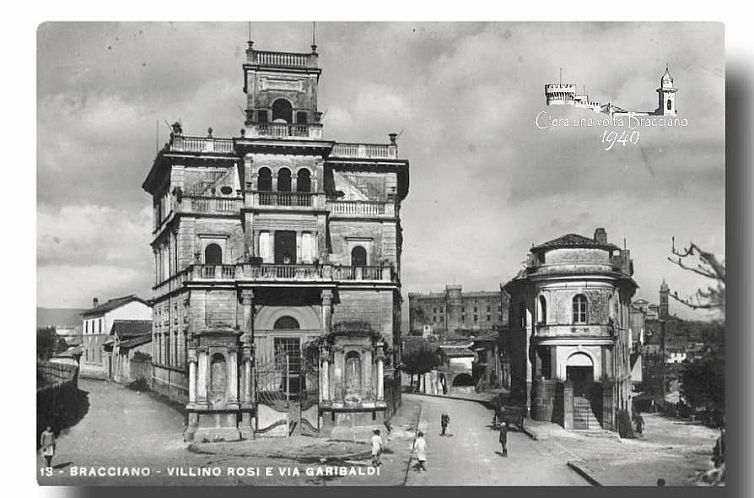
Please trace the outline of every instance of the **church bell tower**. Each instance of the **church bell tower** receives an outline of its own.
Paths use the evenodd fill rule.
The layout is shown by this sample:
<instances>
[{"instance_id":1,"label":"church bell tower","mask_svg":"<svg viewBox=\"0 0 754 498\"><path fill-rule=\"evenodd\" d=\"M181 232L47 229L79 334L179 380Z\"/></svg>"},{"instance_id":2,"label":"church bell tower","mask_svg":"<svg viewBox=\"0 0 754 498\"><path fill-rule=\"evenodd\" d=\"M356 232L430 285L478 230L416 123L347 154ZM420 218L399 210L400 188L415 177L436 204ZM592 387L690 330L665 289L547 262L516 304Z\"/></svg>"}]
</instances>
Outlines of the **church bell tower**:
<instances>
[{"instance_id":1,"label":"church bell tower","mask_svg":"<svg viewBox=\"0 0 754 498\"><path fill-rule=\"evenodd\" d=\"M673 79L669 72L668 66L666 64L666 70L661 79L660 86L656 91L658 92L659 106L655 113L656 115L667 116L674 116L677 114L675 97L677 90L673 85Z\"/></svg>"}]
</instances>

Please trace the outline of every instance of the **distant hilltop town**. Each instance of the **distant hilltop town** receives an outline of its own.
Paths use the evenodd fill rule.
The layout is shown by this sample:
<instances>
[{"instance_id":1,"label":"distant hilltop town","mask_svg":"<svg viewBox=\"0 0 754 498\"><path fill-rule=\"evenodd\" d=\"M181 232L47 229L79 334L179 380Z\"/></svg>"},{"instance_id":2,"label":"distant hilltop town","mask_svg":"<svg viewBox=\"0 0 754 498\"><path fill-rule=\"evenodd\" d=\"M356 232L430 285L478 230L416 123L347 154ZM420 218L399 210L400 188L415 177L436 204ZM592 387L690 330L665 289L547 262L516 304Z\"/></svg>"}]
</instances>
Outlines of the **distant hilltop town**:
<instances>
[{"instance_id":1,"label":"distant hilltop town","mask_svg":"<svg viewBox=\"0 0 754 498\"><path fill-rule=\"evenodd\" d=\"M587 94L577 95L576 83L553 83L545 85L546 105L570 105L591 110L596 113L603 113L611 116L616 115L661 116L677 116L676 99L677 88L673 87L673 79L669 72L668 65L660 81L660 87L656 89L658 96L658 107L653 111L628 111L609 102L604 104L591 100Z\"/></svg>"}]
</instances>

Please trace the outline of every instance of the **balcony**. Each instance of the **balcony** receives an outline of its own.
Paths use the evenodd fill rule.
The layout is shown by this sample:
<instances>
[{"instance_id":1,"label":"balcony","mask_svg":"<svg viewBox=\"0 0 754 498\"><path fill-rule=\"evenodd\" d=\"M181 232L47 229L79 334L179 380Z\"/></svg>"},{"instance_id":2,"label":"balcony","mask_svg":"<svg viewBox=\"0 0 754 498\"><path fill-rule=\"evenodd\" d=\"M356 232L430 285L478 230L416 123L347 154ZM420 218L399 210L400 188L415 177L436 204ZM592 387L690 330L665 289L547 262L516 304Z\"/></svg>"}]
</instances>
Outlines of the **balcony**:
<instances>
[{"instance_id":1,"label":"balcony","mask_svg":"<svg viewBox=\"0 0 754 498\"><path fill-rule=\"evenodd\" d=\"M567 339L573 337L577 337L581 338L588 337L596 339L612 339L614 332L613 326L608 324L537 324L535 336L541 339Z\"/></svg>"},{"instance_id":2,"label":"balcony","mask_svg":"<svg viewBox=\"0 0 754 498\"><path fill-rule=\"evenodd\" d=\"M333 147L330 156L332 158L356 158L379 159L397 159L397 146L393 144L369 144L347 143L336 143Z\"/></svg>"},{"instance_id":3,"label":"balcony","mask_svg":"<svg viewBox=\"0 0 754 498\"><path fill-rule=\"evenodd\" d=\"M367 201L354 201L332 200L327 203L332 217L395 217L395 204L391 202Z\"/></svg>"},{"instance_id":4,"label":"balcony","mask_svg":"<svg viewBox=\"0 0 754 498\"><path fill-rule=\"evenodd\" d=\"M295 210L309 208L321 208L324 204L324 194L311 193L307 192L293 192L247 191L247 207L260 208L279 208Z\"/></svg>"},{"instance_id":5,"label":"balcony","mask_svg":"<svg viewBox=\"0 0 754 498\"><path fill-rule=\"evenodd\" d=\"M287 265L281 264L264 264L254 265L247 263L240 263L235 265L194 265L190 268L189 277L186 281L232 281L301 282L336 282L340 281L351 282L356 281L389 282L397 280L391 267L385 266L366 266L362 267L304 264Z\"/></svg>"},{"instance_id":6,"label":"balcony","mask_svg":"<svg viewBox=\"0 0 754 498\"><path fill-rule=\"evenodd\" d=\"M300 68L317 68L317 53L299 53L281 52L261 51L252 49L247 51L247 62L251 64L255 64L267 66L291 67Z\"/></svg>"},{"instance_id":7,"label":"balcony","mask_svg":"<svg viewBox=\"0 0 754 498\"><path fill-rule=\"evenodd\" d=\"M210 137L190 137L178 135L172 137L170 144L170 151L201 153L234 153L233 139L222 139Z\"/></svg>"},{"instance_id":8,"label":"balcony","mask_svg":"<svg viewBox=\"0 0 754 498\"><path fill-rule=\"evenodd\" d=\"M238 213L242 206L243 200L239 198L216 197L206 196L194 196L184 195L179 206L179 211L183 213L227 214Z\"/></svg>"},{"instance_id":9,"label":"balcony","mask_svg":"<svg viewBox=\"0 0 754 498\"><path fill-rule=\"evenodd\" d=\"M256 123L246 122L247 127L244 131L244 138L261 138L288 139L288 138L299 139L303 138L308 139L322 139L322 123L302 124L272 123Z\"/></svg>"}]
</instances>

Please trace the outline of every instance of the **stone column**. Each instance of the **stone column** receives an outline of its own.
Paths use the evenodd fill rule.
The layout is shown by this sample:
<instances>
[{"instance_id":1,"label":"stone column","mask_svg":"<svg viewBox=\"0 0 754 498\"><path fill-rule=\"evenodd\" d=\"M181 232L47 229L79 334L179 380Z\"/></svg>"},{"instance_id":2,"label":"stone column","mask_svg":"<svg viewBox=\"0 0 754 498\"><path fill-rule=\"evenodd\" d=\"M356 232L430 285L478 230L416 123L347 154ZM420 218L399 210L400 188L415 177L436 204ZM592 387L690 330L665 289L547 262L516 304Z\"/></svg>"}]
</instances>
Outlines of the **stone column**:
<instances>
[{"instance_id":1,"label":"stone column","mask_svg":"<svg viewBox=\"0 0 754 498\"><path fill-rule=\"evenodd\" d=\"M362 398L366 401L370 401L374 400L375 392L375 387L372 382L372 374L373 364L371 351L367 350L363 352L363 356L361 364L361 372Z\"/></svg>"},{"instance_id":2,"label":"stone column","mask_svg":"<svg viewBox=\"0 0 754 498\"><path fill-rule=\"evenodd\" d=\"M320 354L321 362L319 375L320 379L320 392L319 401L329 401L330 397L329 388L330 390L329 373L329 351L325 348L320 348Z\"/></svg>"},{"instance_id":3,"label":"stone column","mask_svg":"<svg viewBox=\"0 0 754 498\"><path fill-rule=\"evenodd\" d=\"M254 294L253 290L245 289L241 293L241 299L243 310L243 333L241 337L242 347L242 365L243 369L242 380L241 406L247 406L253 404L253 384L252 371L254 354L253 303Z\"/></svg>"},{"instance_id":4,"label":"stone column","mask_svg":"<svg viewBox=\"0 0 754 498\"><path fill-rule=\"evenodd\" d=\"M332 304L333 294L331 290L322 290L322 327L323 335L329 334L332 330Z\"/></svg>"},{"instance_id":5,"label":"stone column","mask_svg":"<svg viewBox=\"0 0 754 498\"><path fill-rule=\"evenodd\" d=\"M209 352L207 346L203 346L197 349L198 353L198 364L197 387L197 402L201 405L208 405L208 392L209 360Z\"/></svg>"},{"instance_id":6,"label":"stone column","mask_svg":"<svg viewBox=\"0 0 754 498\"><path fill-rule=\"evenodd\" d=\"M238 349L228 349L227 378L227 405L232 408L234 407L238 407L238 382L239 378L238 359Z\"/></svg>"},{"instance_id":7,"label":"stone column","mask_svg":"<svg viewBox=\"0 0 754 498\"><path fill-rule=\"evenodd\" d=\"M197 386L196 373L196 366L197 360L195 347L191 346L189 350L188 360L189 374L188 372L189 380L189 405L195 405L197 400L196 390Z\"/></svg>"},{"instance_id":8,"label":"stone column","mask_svg":"<svg viewBox=\"0 0 754 498\"><path fill-rule=\"evenodd\" d=\"M378 345L379 349L378 349L376 358L377 366L377 373L376 371L377 379L377 401L384 401L384 353L382 347Z\"/></svg>"}]
</instances>

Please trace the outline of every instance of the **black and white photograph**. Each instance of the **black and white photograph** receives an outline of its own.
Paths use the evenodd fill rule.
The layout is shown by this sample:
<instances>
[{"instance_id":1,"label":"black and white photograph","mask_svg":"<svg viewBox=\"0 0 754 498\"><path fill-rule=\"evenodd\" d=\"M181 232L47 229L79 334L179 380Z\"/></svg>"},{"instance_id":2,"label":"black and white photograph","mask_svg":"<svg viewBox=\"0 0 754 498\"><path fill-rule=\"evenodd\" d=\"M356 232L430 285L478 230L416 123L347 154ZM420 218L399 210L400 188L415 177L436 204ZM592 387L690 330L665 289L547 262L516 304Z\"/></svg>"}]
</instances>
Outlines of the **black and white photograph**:
<instances>
[{"instance_id":1,"label":"black and white photograph","mask_svg":"<svg viewBox=\"0 0 754 498\"><path fill-rule=\"evenodd\" d=\"M39 486L575 486L716 487L726 486L726 444L728 421L726 406L726 26L720 22L280 22L240 20L236 22L43 22L36 31L36 479Z\"/></svg>"}]
</instances>

